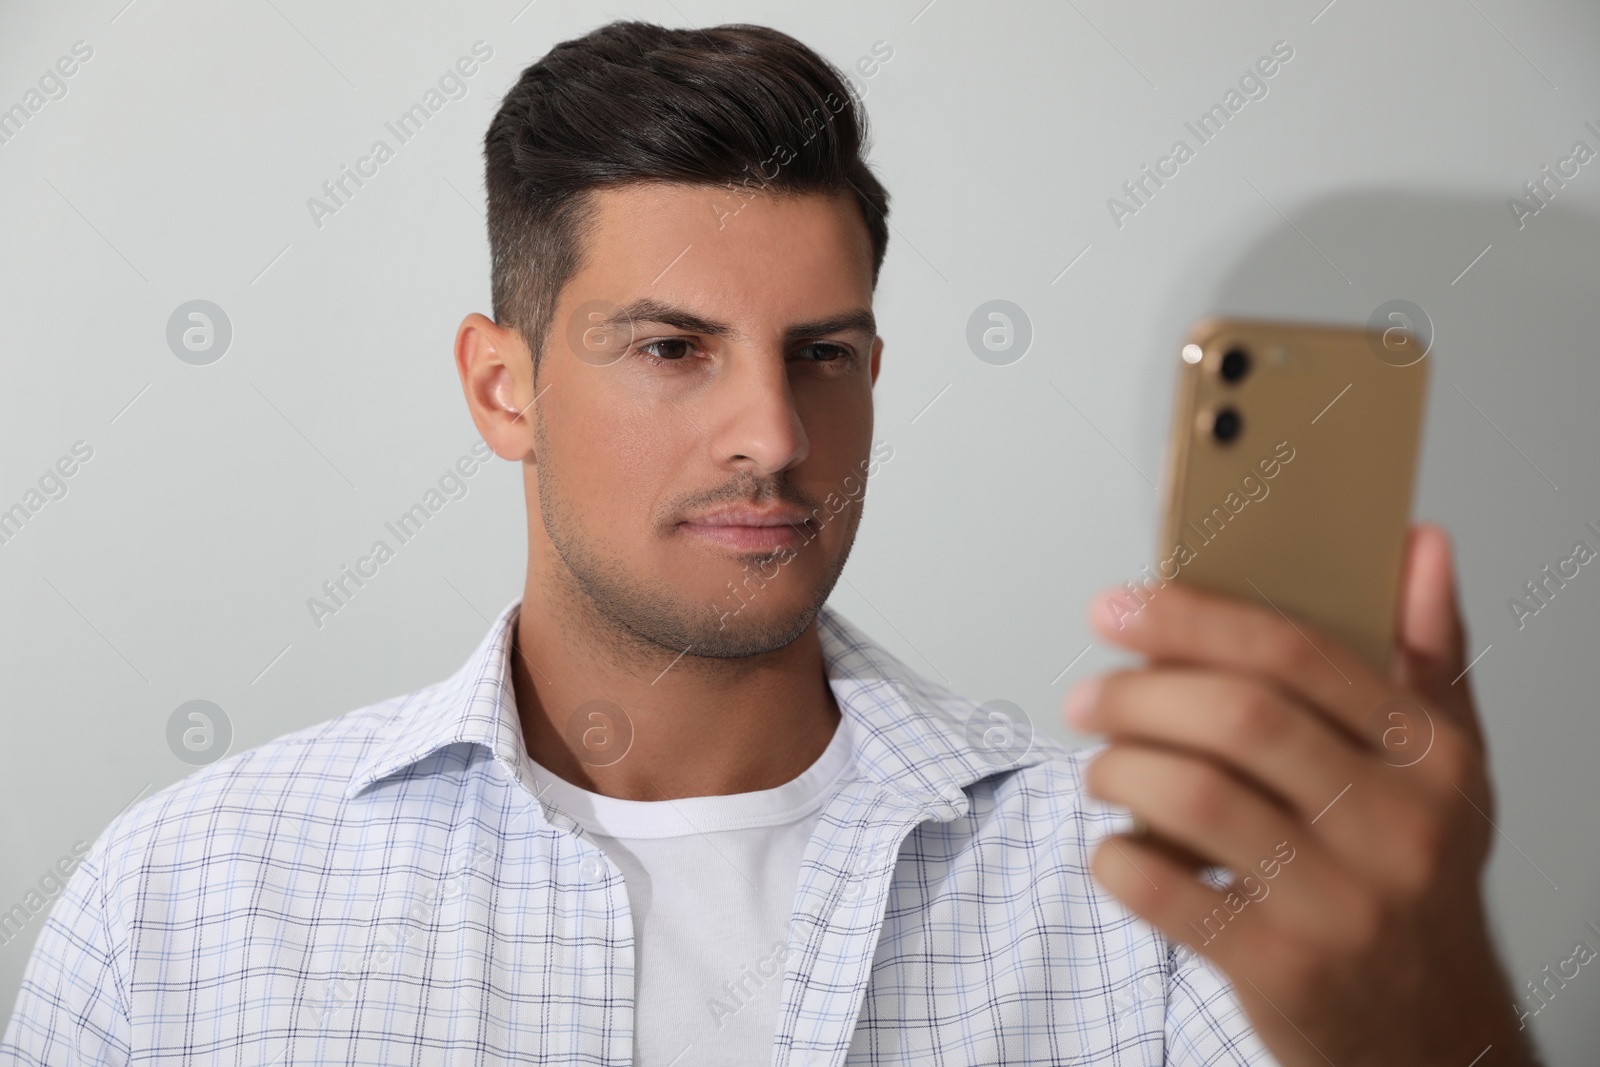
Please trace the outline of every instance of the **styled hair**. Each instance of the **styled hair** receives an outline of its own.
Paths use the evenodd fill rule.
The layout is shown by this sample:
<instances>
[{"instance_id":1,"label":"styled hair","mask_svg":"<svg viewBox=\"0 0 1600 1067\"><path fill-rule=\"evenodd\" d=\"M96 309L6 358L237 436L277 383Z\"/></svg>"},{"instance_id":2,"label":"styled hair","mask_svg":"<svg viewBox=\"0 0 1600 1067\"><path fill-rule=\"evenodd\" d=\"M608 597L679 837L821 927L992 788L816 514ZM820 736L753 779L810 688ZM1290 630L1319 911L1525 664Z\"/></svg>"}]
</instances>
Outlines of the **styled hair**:
<instances>
[{"instance_id":1,"label":"styled hair","mask_svg":"<svg viewBox=\"0 0 1600 1067\"><path fill-rule=\"evenodd\" d=\"M532 353L536 373L561 289L584 265L582 242L597 216L593 190L641 182L720 185L747 198L754 195L854 195L871 240L874 290L888 243L888 194L863 159L871 139L865 112L843 73L810 48L779 30L752 24L730 24L702 29L674 29L639 21L615 21L555 46L525 71L503 100L485 136L488 235L491 249L493 314L498 324L517 329Z\"/></svg>"}]
</instances>

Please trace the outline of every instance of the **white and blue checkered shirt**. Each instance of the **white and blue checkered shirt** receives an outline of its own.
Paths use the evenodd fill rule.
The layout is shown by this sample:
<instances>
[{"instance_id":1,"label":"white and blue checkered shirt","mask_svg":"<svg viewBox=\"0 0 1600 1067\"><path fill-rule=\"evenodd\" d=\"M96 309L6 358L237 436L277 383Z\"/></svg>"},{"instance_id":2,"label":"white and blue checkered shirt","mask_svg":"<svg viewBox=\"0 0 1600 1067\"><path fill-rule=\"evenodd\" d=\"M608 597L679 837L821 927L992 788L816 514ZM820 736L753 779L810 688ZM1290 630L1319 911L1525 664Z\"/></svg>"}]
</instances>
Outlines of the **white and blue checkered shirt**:
<instances>
[{"instance_id":1,"label":"white and blue checkered shirt","mask_svg":"<svg viewBox=\"0 0 1600 1067\"><path fill-rule=\"evenodd\" d=\"M516 711L508 659L519 599L506 607L469 661L451 678L221 760L126 810L96 840L43 927L0 1051L0 1063L115 1064L629 1064L634 1047L634 936L623 876L571 818L542 799ZM1126 824L1082 795L1084 757L1041 735L1014 758L999 758L972 719L978 706L919 676L827 608L818 623L831 691L850 726L856 768L827 803L801 863L772 1064L1271 1064L1225 982L1196 955L1181 953L1092 884L1087 861L1096 839Z\"/></svg>"}]
</instances>

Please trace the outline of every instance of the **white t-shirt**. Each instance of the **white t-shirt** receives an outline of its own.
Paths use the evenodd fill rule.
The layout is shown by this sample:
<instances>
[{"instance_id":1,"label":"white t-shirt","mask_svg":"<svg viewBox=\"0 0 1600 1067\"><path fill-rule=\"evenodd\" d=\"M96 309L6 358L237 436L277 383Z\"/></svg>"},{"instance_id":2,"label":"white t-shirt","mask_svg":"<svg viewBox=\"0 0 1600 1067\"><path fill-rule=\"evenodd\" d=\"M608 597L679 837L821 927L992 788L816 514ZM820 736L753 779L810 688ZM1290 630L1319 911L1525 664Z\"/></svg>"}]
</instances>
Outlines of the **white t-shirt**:
<instances>
[{"instance_id":1,"label":"white t-shirt","mask_svg":"<svg viewBox=\"0 0 1600 1067\"><path fill-rule=\"evenodd\" d=\"M815 830L823 806L853 764L847 726L843 719L821 756L798 777L775 788L738 794L657 801L633 801L604 796L575 786L536 764L545 798L579 823L623 874L634 923L635 961L635 1067L745 1067L770 1063L788 947L789 926L803 853Z\"/></svg>"}]
</instances>

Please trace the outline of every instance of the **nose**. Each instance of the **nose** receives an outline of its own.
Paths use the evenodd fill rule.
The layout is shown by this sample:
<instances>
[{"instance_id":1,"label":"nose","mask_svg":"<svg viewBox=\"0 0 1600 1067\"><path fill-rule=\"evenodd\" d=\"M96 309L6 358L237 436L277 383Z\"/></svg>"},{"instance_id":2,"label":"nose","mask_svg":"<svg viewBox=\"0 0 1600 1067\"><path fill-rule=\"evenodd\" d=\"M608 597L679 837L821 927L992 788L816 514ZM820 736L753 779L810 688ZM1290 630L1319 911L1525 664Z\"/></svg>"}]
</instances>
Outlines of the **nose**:
<instances>
[{"instance_id":1,"label":"nose","mask_svg":"<svg viewBox=\"0 0 1600 1067\"><path fill-rule=\"evenodd\" d=\"M733 470L747 470L764 477L799 464L809 454L809 442L794 400L784 354L763 352L732 359L711 394L708 416L713 428L708 433L715 461Z\"/></svg>"}]
</instances>

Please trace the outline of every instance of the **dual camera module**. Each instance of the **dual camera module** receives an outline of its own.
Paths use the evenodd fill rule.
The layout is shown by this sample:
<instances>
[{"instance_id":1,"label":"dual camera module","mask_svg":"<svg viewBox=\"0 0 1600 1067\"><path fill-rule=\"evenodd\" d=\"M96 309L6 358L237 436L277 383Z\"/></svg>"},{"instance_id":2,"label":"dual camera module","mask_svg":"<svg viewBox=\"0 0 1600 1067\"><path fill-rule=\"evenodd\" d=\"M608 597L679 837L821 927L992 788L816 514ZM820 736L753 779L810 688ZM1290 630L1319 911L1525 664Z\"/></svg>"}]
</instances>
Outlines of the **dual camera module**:
<instances>
[{"instance_id":1,"label":"dual camera module","mask_svg":"<svg viewBox=\"0 0 1600 1067\"><path fill-rule=\"evenodd\" d=\"M1211 433L1215 440L1224 444L1230 443L1238 437L1242 429L1242 418L1235 407L1226 404L1216 410L1212 418ZM1234 345L1227 350L1223 356L1218 369L1221 379L1227 384L1236 384L1248 374L1251 366L1250 356L1242 346Z\"/></svg>"}]
</instances>

